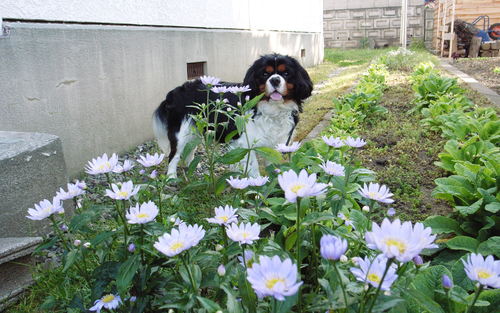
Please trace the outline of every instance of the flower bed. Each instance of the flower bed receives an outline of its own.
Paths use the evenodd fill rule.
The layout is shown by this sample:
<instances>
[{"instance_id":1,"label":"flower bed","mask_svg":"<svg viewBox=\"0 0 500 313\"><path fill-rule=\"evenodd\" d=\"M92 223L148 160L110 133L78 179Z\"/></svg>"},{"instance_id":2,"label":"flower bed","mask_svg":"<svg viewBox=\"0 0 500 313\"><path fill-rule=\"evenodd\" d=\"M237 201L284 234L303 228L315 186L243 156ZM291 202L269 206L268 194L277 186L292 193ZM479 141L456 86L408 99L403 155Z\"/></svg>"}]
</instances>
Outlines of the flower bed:
<instances>
[{"instance_id":1,"label":"flower bed","mask_svg":"<svg viewBox=\"0 0 500 313\"><path fill-rule=\"evenodd\" d=\"M32 219L50 218L58 235L41 245L39 250L60 243L64 248L61 275L70 281L81 282L81 290L70 293L52 292L41 309L84 310L98 311L105 309L127 312L153 312L164 310L211 312L318 311L358 312L407 311L456 312L481 310L473 305L485 307L498 295L497 290L482 290L489 287L500 288L500 261L493 261L494 250L470 250L463 262L452 254L453 269L423 261L420 255L430 255L437 247L435 233L444 233L442 223L413 223L393 219L392 194L386 186L375 183L375 173L361 166L356 156L357 150L365 145L364 139L349 136L352 129L387 112L378 103L383 92L386 70L383 63L377 61L363 76L354 92L334 102L336 113L330 129L336 136L326 136L302 145L278 146L276 150L259 148L235 149L220 157L208 134L200 132L199 137L206 150L212 152L205 180L190 183L208 189L209 217L201 219L202 213L186 209L192 206L184 191L189 184L176 195L166 194L167 186L183 181L159 174L164 163L162 155L146 155L137 160L140 165L120 164L115 156L103 156L89 162L87 173L106 177L107 185L91 198L101 200L102 204L90 201L83 184L71 184L52 201L45 200L28 213ZM232 172L216 178L213 171L215 163L233 164L241 161L251 149L271 161L264 177L248 178ZM73 199L78 214L70 221L65 221L59 202ZM371 221L375 214L387 215L380 224ZM244 119L251 102L239 112L238 119ZM448 240L447 247L470 247L456 240L453 246ZM213 126L198 118L198 129ZM424 93L431 109L432 101L439 98ZM188 166L188 178L198 163ZM448 222L455 232L461 227ZM425 79L415 78L425 86ZM471 292L476 281L478 290Z\"/></svg>"}]
</instances>

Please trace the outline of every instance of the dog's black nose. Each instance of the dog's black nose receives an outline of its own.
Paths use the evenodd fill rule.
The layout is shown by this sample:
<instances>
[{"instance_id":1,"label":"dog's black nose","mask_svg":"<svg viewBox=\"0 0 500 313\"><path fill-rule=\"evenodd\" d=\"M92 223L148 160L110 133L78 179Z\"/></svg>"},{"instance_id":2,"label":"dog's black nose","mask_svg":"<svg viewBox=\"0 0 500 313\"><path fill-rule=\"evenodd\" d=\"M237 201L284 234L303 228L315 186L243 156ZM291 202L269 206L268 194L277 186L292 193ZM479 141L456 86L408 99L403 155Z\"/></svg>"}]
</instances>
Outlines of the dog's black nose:
<instances>
[{"instance_id":1,"label":"dog's black nose","mask_svg":"<svg viewBox=\"0 0 500 313\"><path fill-rule=\"evenodd\" d=\"M270 84L274 87L278 87L276 86L280 85L281 80L280 79L279 77L273 77L270 80Z\"/></svg>"}]
</instances>

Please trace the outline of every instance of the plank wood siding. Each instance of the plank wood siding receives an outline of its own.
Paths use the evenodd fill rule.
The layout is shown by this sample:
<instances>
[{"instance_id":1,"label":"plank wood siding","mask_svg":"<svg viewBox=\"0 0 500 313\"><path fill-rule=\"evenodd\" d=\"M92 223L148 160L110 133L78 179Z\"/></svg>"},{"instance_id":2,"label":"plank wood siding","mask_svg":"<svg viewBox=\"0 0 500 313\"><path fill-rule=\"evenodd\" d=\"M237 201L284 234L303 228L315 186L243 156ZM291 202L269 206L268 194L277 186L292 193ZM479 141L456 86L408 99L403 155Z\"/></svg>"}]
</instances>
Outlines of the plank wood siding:
<instances>
[{"instance_id":1,"label":"plank wood siding","mask_svg":"<svg viewBox=\"0 0 500 313\"><path fill-rule=\"evenodd\" d=\"M489 24L500 23L500 0L456 0L455 12L456 18L463 20L467 22L472 23L476 18L480 16L485 15L489 16ZM438 24L437 22L438 16L437 3L441 0L436 0L436 8L434 12L434 42L433 46L436 46L437 42L437 28ZM477 28L482 29L483 25L483 21L480 21L476 26Z\"/></svg>"}]
</instances>

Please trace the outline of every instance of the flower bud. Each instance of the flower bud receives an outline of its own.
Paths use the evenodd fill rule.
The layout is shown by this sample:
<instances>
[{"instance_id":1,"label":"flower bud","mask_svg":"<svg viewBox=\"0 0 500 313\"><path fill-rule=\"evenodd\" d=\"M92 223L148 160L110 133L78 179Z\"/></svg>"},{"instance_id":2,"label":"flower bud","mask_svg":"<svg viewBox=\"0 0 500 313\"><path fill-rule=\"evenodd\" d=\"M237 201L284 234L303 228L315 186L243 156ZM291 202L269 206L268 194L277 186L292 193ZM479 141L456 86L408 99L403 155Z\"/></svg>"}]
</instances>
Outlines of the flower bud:
<instances>
[{"instance_id":1,"label":"flower bud","mask_svg":"<svg viewBox=\"0 0 500 313\"><path fill-rule=\"evenodd\" d=\"M362 209L364 212L368 212L366 213L370 212L370 207L366 205L365 206L364 205Z\"/></svg>"},{"instance_id":2,"label":"flower bud","mask_svg":"<svg viewBox=\"0 0 500 313\"><path fill-rule=\"evenodd\" d=\"M61 227L61 229L65 232L68 230L67 226L63 224Z\"/></svg>"},{"instance_id":3,"label":"flower bud","mask_svg":"<svg viewBox=\"0 0 500 313\"><path fill-rule=\"evenodd\" d=\"M142 168L139 172L141 175L145 173L145 170L143 169Z\"/></svg>"},{"instance_id":4,"label":"flower bud","mask_svg":"<svg viewBox=\"0 0 500 313\"><path fill-rule=\"evenodd\" d=\"M218 267L217 272L220 277L221 277L225 275L226 274L226 270L223 264L222 264Z\"/></svg>"},{"instance_id":5,"label":"flower bud","mask_svg":"<svg viewBox=\"0 0 500 313\"><path fill-rule=\"evenodd\" d=\"M76 247L80 245L81 244L81 240L78 240L78 239L74 241L74 246Z\"/></svg>"},{"instance_id":6,"label":"flower bud","mask_svg":"<svg viewBox=\"0 0 500 313\"><path fill-rule=\"evenodd\" d=\"M355 266L359 266L359 263L361 259L360 257L353 257L351 260Z\"/></svg>"},{"instance_id":7,"label":"flower bud","mask_svg":"<svg viewBox=\"0 0 500 313\"><path fill-rule=\"evenodd\" d=\"M89 248L91 245L91 243L89 242L87 242L82 245L86 248Z\"/></svg>"},{"instance_id":8,"label":"flower bud","mask_svg":"<svg viewBox=\"0 0 500 313\"><path fill-rule=\"evenodd\" d=\"M442 279L443 287L446 289L451 289L453 285L451 279L445 274L444 274Z\"/></svg>"},{"instance_id":9,"label":"flower bud","mask_svg":"<svg viewBox=\"0 0 500 313\"><path fill-rule=\"evenodd\" d=\"M419 256L421 255L418 255L414 257L413 260L413 261L417 267L419 267L423 265L423 261L421 257Z\"/></svg>"},{"instance_id":10,"label":"flower bud","mask_svg":"<svg viewBox=\"0 0 500 313\"><path fill-rule=\"evenodd\" d=\"M175 217L171 217L169 221L172 223L175 223L176 220Z\"/></svg>"},{"instance_id":11,"label":"flower bud","mask_svg":"<svg viewBox=\"0 0 500 313\"><path fill-rule=\"evenodd\" d=\"M216 251L219 251L223 250L223 246L219 244L217 244L215 248Z\"/></svg>"},{"instance_id":12,"label":"flower bud","mask_svg":"<svg viewBox=\"0 0 500 313\"><path fill-rule=\"evenodd\" d=\"M135 302L136 300L136 296L133 296L130 298L130 302Z\"/></svg>"},{"instance_id":13,"label":"flower bud","mask_svg":"<svg viewBox=\"0 0 500 313\"><path fill-rule=\"evenodd\" d=\"M350 260L343 254L342 254L339 259L341 261L339 262L346 263Z\"/></svg>"},{"instance_id":14,"label":"flower bud","mask_svg":"<svg viewBox=\"0 0 500 313\"><path fill-rule=\"evenodd\" d=\"M157 176L157 170L153 170L150 175L150 178L155 179Z\"/></svg>"},{"instance_id":15,"label":"flower bud","mask_svg":"<svg viewBox=\"0 0 500 313\"><path fill-rule=\"evenodd\" d=\"M279 174L281 172L280 169L276 169L273 171L277 174Z\"/></svg>"},{"instance_id":16,"label":"flower bud","mask_svg":"<svg viewBox=\"0 0 500 313\"><path fill-rule=\"evenodd\" d=\"M392 207L388 209L387 214L388 216L392 216L395 215L396 212L394 208L392 208Z\"/></svg>"},{"instance_id":17,"label":"flower bud","mask_svg":"<svg viewBox=\"0 0 500 313\"><path fill-rule=\"evenodd\" d=\"M135 251L135 245L132 243L131 243L128 248L128 250L131 254L132 253Z\"/></svg>"},{"instance_id":18,"label":"flower bud","mask_svg":"<svg viewBox=\"0 0 500 313\"><path fill-rule=\"evenodd\" d=\"M250 96L247 95L245 98L246 101L249 101L250 100Z\"/></svg>"}]
</instances>

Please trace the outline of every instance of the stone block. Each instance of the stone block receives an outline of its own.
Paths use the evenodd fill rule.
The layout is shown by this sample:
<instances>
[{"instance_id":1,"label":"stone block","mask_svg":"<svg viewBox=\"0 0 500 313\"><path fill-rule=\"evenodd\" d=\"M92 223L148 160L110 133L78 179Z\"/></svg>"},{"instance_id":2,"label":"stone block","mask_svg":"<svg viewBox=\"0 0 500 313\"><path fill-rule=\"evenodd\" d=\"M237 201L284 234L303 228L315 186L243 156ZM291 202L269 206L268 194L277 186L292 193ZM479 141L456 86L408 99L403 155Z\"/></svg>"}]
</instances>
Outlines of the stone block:
<instances>
[{"instance_id":1,"label":"stone block","mask_svg":"<svg viewBox=\"0 0 500 313\"><path fill-rule=\"evenodd\" d=\"M389 19L376 19L374 22L374 28L389 28Z\"/></svg>"},{"instance_id":2,"label":"stone block","mask_svg":"<svg viewBox=\"0 0 500 313\"><path fill-rule=\"evenodd\" d=\"M0 238L0 311L4 310L5 308L19 297L27 287L33 283L33 276L31 272L31 268L35 263L34 259L31 255L34 250L42 241L42 237L23 237L21 238Z\"/></svg>"},{"instance_id":3,"label":"stone block","mask_svg":"<svg viewBox=\"0 0 500 313\"><path fill-rule=\"evenodd\" d=\"M348 20L346 21L345 22L345 29L357 29L358 27L358 22L353 20Z\"/></svg>"},{"instance_id":4,"label":"stone block","mask_svg":"<svg viewBox=\"0 0 500 313\"><path fill-rule=\"evenodd\" d=\"M343 21L339 20L335 20L333 21L329 21L328 24L328 29L331 30L338 30L343 29Z\"/></svg>"},{"instance_id":5,"label":"stone block","mask_svg":"<svg viewBox=\"0 0 500 313\"><path fill-rule=\"evenodd\" d=\"M333 11L323 11L323 16L324 20L333 19L335 16L335 11L331 10Z\"/></svg>"},{"instance_id":6,"label":"stone block","mask_svg":"<svg viewBox=\"0 0 500 313\"><path fill-rule=\"evenodd\" d=\"M382 9L368 9L367 12L367 17L372 18L378 18L382 16Z\"/></svg>"},{"instance_id":7,"label":"stone block","mask_svg":"<svg viewBox=\"0 0 500 313\"><path fill-rule=\"evenodd\" d=\"M357 41L348 41L344 43L344 48L347 49L355 49L359 47L359 42Z\"/></svg>"},{"instance_id":8,"label":"stone block","mask_svg":"<svg viewBox=\"0 0 500 313\"><path fill-rule=\"evenodd\" d=\"M424 21L420 18L408 18L408 25L411 26L418 25L422 25L420 24Z\"/></svg>"},{"instance_id":9,"label":"stone block","mask_svg":"<svg viewBox=\"0 0 500 313\"><path fill-rule=\"evenodd\" d=\"M350 17L350 12L347 10L343 10L339 11L336 11L336 18L339 19L349 19Z\"/></svg>"},{"instance_id":10,"label":"stone block","mask_svg":"<svg viewBox=\"0 0 500 313\"><path fill-rule=\"evenodd\" d=\"M372 28L373 26L373 20L371 19L367 19L369 20L361 20L360 23L359 27L362 28Z\"/></svg>"},{"instance_id":11,"label":"stone block","mask_svg":"<svg viewBox=\"0 0 500 313\"><path fill-rule=\"evenodd\" d=\"M384 8L383 15L385 17L391 17L398 16L398 8Z\"/></svg>"},{"instance_id":12,"label":"stone block","mask_svg":"<svg viewBox=\"0 0 500 313\"><path fill-rule=\"evenodd\" d=\"M408 6L407 9L407 15L408 17L413 16L415 16L416 10L415 11L415 7L411 6Z\"/></svg>"},{"instance_id":13,"label":"stone block","mask_svg":"<svg viewBox=\"0 0 500 313\"><path fill-rule=\"evenodd\" d=\"M363 38L364 36L364 31L360 31L356 30L357 31L352 31L351 33L351 37L354 38Z\"/></svg>"},{"instance_id":14,"label":"stone block","mask_svg":"<svg viewBox=\"0 0 500 313\"><path fill-rule=\"evenodd\" d=\"M352 11L352 18L365 18L366 12L365 10L356 10Z\"/></svg>"},{"instance_id":15,"label":"stone block","mask_svg":"<svg viewBox=\"0 0 500 313\"><path fill-rule=\"evenodd\" d=\"M384 29L386 30L382 30L382 38L384 39L393 38L397 38L397 30L395 29Z\"/></svg>"},{"instance_id":16,"label":"stone block","mask_svg":"<svg viewBox=\"0 0 500 313\"><path fill-rule=\"evenodd\" d=\"M372 38L379 38L380 36L380 31L378 30L371 30L367 31L367 37Z\"/></svg>"},{"instance_id":17,"label":"stone block","mask_svg":"<svg viewBox=\"0 0 500 313\"><path fill-rule=\"evenodd\" d=\"M28 208L32 208L41 201L45 199L52 201L52 198L60 188L67 188L68 177L66 171L66 166L59 137L51 134L11 132L0 131L0 167L2 171L0 178L0 226L0 238L5 237L43 236L48 234L49 221L47 219L42 221L32 221L26 218Z\"/></svg>"},{"instance_id":18,"label":"stone block","mask_svg":"<svg viewBox=\"0 0 500 313\"><path fill-rule=\"evenodd\" d=\"M416 28L413 28L413 36L416 37L423 37L423 32L422 28L418 27L414 27Z\"/></svg>"},{"instance_id":19,"label":"stone block","mask_svg":"<svg viewBox=\"0 0 500 313\"><path fill-rule=\"evenodd\" d=\"M349 31L339 31L337 32L336 33L337 37L335 38L338 40L347 40L345 39L349 38Z\"/></svg>"},{"instance_id":20,"label":"stone block","mask_svg":"<svg viewBox=\"0 0 500 313\"><path fill-rule=\"evenodd\" d=\"M425 23L425 29L428 30L433 30L434 24L434 20L426 20Z\"/></svg>"}]
</instances>

